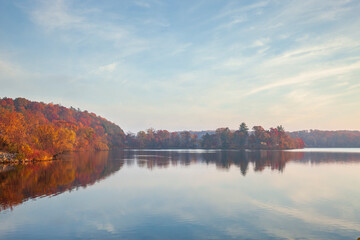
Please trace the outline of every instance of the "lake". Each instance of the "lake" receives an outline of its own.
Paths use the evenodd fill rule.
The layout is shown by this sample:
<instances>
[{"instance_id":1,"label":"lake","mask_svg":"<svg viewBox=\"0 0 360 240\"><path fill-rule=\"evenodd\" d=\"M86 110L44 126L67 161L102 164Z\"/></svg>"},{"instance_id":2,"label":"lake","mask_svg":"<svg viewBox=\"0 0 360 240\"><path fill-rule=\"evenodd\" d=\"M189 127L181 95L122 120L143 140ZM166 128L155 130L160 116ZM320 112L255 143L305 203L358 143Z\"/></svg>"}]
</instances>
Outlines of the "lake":
<instances>
[{"instance_id":1,"label":"lake","mask_svg":"<svg viewBox=\"0 0 360 240\"><path fill-rule=\"evenodd\" d=\"M357 239L360 235L360 149L306 149L287 151L240 151L202 150L131 150L91 153L87 152L68 154L62 160L22 165L0 165L0 239L214 239Z\"/></svg>"}]
</instances>

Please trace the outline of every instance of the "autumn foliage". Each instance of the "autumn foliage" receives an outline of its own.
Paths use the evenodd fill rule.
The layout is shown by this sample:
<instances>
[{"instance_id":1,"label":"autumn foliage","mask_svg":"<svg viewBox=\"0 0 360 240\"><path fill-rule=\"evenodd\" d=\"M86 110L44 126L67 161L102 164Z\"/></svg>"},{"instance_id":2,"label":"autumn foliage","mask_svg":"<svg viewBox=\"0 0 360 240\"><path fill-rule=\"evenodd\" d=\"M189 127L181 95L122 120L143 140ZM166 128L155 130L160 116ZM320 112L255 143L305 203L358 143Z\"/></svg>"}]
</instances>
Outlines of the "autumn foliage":
<instances>
[{"instance_id":1,"label":"autumn foliage","mask_svg":"<svg viewBox=\"0 0 360 240\"><path fill-rule=\"evenodd\" d=\"M259 126L254 126L251 132L244 122L237 131L232 131L228 128L219 128L212 134L207 133L200 137L191 131L171 132L164 130L155 130L150 128L146 131L140 131L135 135L130 133L126 135L120 127L92 113L73 108L68 108L58 105L30 101L23 98L12 99L8 98L0 99L0 150L15 153L19 159L38 160L51 159L62 153L70 151L101 150L107 150L114 147L121 148L205 148L228 149L280 149L303 148L305 143L299 138L291 138L281 126L267 130Z\"/></svg>"},{"instance_id":2,"label":"autumn foliage","mask_svg":"<svg viewBox=\"0 0 360 240\"><path fill-rule=\"evenodd\" d=\"M28 199L35 198L41 196L50 196L81 187L85 187L103 179L117 171L123 166L124 162L120 161L111 161L114 157L112 154L106 151L100 152L82 152L75 154L69 154L63 157L65 161L38 162L30 163L26 165L21 164L15 165L8 165L6 173L0 171L0 211L10 208L20 204Z\"/></svg>"},{"instance_id":3,"label":"autumn foliage","mask_svg":"<svg viewBox=\"0 0 360 240\"><path fill-rule=\"evenodd\" d=\"M23 159L36 159L38 160L51 159L55 156L64 152L75 150L88 150L92 149L99 150L107 150L113 146L123 146L124 133L121 128L105 119L88 112L65 107L58 105L29 101L23 98L12 99L8 98L4 98L0 100L0 149L17 154L18 158Z\"/></svg>"},{"instance_id":4,"label":"autumn foliage","mask_svg":"<svg viewBox=\"0 0 360 240\"><path fill-rule=\"evenodd\" d=\"M270 130L266 130L260 126L254 126L252 131L249 130L245 123L242 123L237 131L233 131L228 128L219 128L213 133L206 133L199 137L196 133L188 131L176 132L169 132L166 130L159 130L149 129L145 132L141 131L135 135L130 133L126 135L126 146L132 148L146 148L150 149L157 148L194 148L217 149L285 149L304 148L304 142L299 138L293 138L288 135L282 126L278 126L277 128L270 128Z\"/></svg>"}]
</instances>

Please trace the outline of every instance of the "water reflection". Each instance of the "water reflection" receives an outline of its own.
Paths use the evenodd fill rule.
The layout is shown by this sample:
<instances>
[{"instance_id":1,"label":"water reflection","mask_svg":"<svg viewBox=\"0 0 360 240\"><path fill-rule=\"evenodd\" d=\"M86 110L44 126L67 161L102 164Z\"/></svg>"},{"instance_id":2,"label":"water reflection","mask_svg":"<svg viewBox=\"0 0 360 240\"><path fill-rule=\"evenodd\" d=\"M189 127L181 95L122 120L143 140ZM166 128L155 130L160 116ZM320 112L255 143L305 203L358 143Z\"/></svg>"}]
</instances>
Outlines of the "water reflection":
<instances>
[{"instance_id":1,"label":"water reflection","mask_svg":"<svg viewBox=\"0 0 360 240\"><path fill-rule=\"evenodd\" d=\"M114 157L111 152L84 152L80 153L63 156L63 160L31 163L24 165L0 165L0 209L3 210L13 207L29 199L44 196L54 195L81 187L85 187L103 179L120 169L123 165L123 161L113 161Z\"/></svg>"},{"instance_id":2,"label":"water reflection","mask_svg":"<svg viewBox=\"0 0 360 240\"><path fill-rule=\"evenodd\" d=\"M267 168L281 172L283 172L287 163L292 161L315 164L337 162L335 163L360 162L360 153L334 152L301 152L279 151L216 151L212 150L208 151L204 150L200 152L192 151L180 151L176 150L172 151L157 151L151 150L147 151L143 150L131 150L123 153L124 157L129 160L129 165L137 163L138 166L150 169L157 168L166 168L170 166L183 165L185 166L198 163L215 164L219 170L225 170L229 169L233 166L239 168L242 175L246 175L249 169L250 162L254 167L254 171L258 171L260 172Z\"/></svg>"},{"instance_id":3,"label":"water reflection","mask_svg":"<svg viewBox=\"0 0 360 240\"><path fill-rule=\"evenodd\" d=\"M160 168L166 168L179 165L186 166L193 164L205 164L209 165L214 164L218 170L227 170L234 166L239 169L242 175L245 176L252 165L254 172L260 172L267 168L276 171L283 172L287 163L292 161L315 164L337 162L360 162L360 153L308 152L264 151L235 151L197 150L186 151L182 150L166 151L142 150L127 150L129 151L99 152L88 152L76 153L64 156L62 160L57 161L33 163L25 165L0 165L0 211L13 207L29 199L44 196L49 196L94 184L96 181L100 181L115 172L120 170L125 163L128 166L135 164L140 167L149 169Z\"/></svg>"},{"instance_id":4,"label":"water reflection","mask_svg":"<svg viewBox=\"0 0 360 240\"><path fill-rule=\"evenodd\" d=\"M60 161L21 165L0 165L0 199L1 209L9 209L0 213L0 239L72 239L172 239L356 239L360 230L360 206L359 202L360 192L357 185L360 166L360 153L331 153L268 151L166 150L129 150L116 152L78 153L69 155ZM36 201L26 201L35 197Z\"/></svg>"}]
</instances>

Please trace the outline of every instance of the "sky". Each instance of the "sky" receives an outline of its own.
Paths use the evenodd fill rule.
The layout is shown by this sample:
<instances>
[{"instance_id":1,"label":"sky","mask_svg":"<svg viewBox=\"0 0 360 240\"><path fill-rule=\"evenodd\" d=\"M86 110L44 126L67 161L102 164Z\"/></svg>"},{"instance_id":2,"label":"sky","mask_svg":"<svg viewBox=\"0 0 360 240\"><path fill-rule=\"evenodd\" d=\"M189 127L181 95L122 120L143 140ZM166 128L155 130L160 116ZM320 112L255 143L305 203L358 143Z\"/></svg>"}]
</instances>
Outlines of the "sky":
<instances>
[{"instance_id":1,"label":"sky","mask_svg":"<svg viewBox=\"0 0 360 240\"><path fill-rule=\"evenodd\" d=\"M86 0L22 1L0 0L0 97L24 97L30 100L71 106L96 113L119 125L126 132L135 132L152 127L156 129L181 130L211 130L220 127L238 128L241 122L246 122L248 126L260 125L266 128L282 125L289 131L308 129L337 130L341 129L360 130L360 0L269 0L261 1L239 0L235 1L215 0L132 0L106 1Z\"/></svg>"}]
</instances>

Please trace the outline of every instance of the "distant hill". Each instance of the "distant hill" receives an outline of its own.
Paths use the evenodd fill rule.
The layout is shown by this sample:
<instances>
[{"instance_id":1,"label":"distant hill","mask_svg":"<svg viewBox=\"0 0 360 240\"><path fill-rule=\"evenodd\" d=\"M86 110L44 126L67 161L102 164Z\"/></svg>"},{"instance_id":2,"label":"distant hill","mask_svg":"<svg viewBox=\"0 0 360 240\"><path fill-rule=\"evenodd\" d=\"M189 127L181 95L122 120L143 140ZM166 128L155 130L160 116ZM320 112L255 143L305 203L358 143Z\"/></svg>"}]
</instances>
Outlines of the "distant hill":
<instances>
[{"instance_id":1,"label":"distant hill","mask_svg":"<svg viewBox=\"0 0 360 240\"><path fill-rule=\"evenodd\" d=\"M86 111L81 111L74 108L68 108L52 103L47 104L40 102L35 102L22 98L10 99L12 98L0 98L0 150L17 153L19 159L50 159L63 152L75 150L88 150L92 149L101 150L107 150L115 146L122 148L125 134L122 129L115 124L101 117Z\"/></svg>"},{"instance_id":2,"label":"distant hill","mask_svg":"<svg viewBox=\"0 0 360 240\"><path fill-rule=\"evenodd\" d=\"M301 138L304 142L306 147L331 147L329 148L338 147L360 147L360 131L349 131L343 130L333 131L311 130L305 130L303 131L297 131L287 133L292 137L297 138Z\"/></svg>"}]
</instances>

